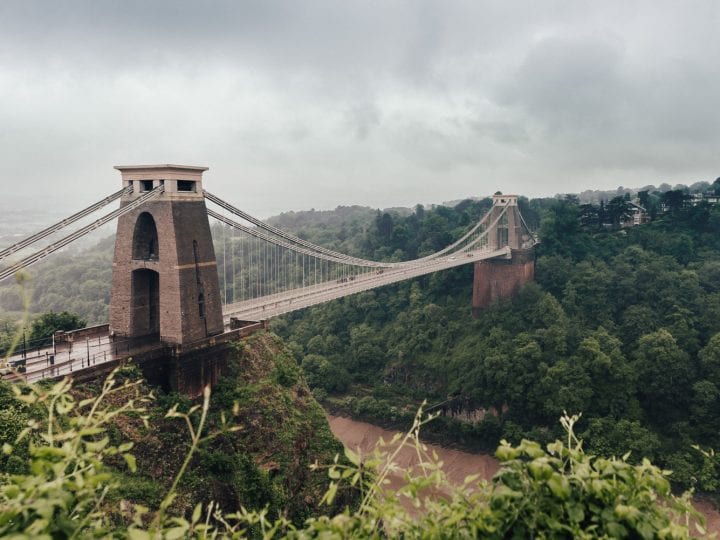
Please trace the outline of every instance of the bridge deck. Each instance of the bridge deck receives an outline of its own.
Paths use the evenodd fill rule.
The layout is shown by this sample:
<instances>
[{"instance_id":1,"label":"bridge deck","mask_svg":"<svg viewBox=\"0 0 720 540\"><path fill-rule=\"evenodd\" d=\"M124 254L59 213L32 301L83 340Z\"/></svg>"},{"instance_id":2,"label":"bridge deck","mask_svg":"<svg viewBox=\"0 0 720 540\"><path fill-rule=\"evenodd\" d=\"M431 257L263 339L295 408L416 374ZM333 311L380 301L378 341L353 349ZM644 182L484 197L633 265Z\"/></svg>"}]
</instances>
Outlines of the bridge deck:
<instances>
[{"instance_id":1,"label":"bridge deck","mask_svg":"<svg viewBox=\"0 0 720 540\"><path fill-rule=\"evenodd\" d=\"M86 329L68 332L66 336L81 335L77 340L50 347L17 353L7 359L8 368L4 368L2 379L13 381L37 382L41 380L57 378L68 375L76 376L81 373L109 371L108 366L113 367L123 361L131 359L139 364L160 358L177 357L196 350L229 342L248 336L257 331L266 328L265 324L260 322L246 325L240 328L228 329L223 333L207 337L192 343L179 345L162 342L158 335L129 339L115 339L109 335L106 325L89 334Z\"/></svg>"},{"instance_id":2,"label":"bridge deck","mask_svg":"<svg viewBox=\"0 0 720 540\"><path fill-rule=\"evenodd\" d=\"M265 320L286 313L350 295L442 270L493 258L510 256L510 248L504 247L496 250L478 250L430 260L423 264L404 268L386 269L358 276L354 280L340 281L333 281L228 305L223 310L225 324L229 324L231 317L243 320Z\"/></svg>"},{"instance_id":3,"label":"bridge deck","mask_svg":"<svg viewBox=\"0 0 720 540\"><path fill-rule=\"evenodd\" d=\"M23 379L27 382L36 382L43 379L59 377L92 367L144 354L163 347L157 337L152 337L129 340L113 340L107 331L100 330L91 335L87 335L74 342L66 342L58 344L54 347L50 346L25 352L17 352L7 359L7 366L17 371L3 374L3 378L9 380Z\"/></svg>"},{"instance_id":4,"label":"bridge deck","mask_svg":"<svg viewBox=\"0 0 720 540\"><path fill-rule=\"evenodd\" d=\"M222 340L243 331L230 329L230 319L235 318L247 321L263 321L279 315L379 287L435 272L487 259L510 256L510 249L506 247L496 250L478 250L429 260L425 263L409 267L377 270L367 274L302 288L226 306L223 312L225 323L225 333L218 336L212 336L207 340ZM156 336L127 340L118 340L110 336L105 325L89 332L85 330L78 332L79 338L48 347L26 352L19 352L8 358L8 365L16 371L8 370L1 376L8 380L23 380L31 382L73 374L78 371L134 357L140 357L169 346Z\"/></svg>"}]
</instances>

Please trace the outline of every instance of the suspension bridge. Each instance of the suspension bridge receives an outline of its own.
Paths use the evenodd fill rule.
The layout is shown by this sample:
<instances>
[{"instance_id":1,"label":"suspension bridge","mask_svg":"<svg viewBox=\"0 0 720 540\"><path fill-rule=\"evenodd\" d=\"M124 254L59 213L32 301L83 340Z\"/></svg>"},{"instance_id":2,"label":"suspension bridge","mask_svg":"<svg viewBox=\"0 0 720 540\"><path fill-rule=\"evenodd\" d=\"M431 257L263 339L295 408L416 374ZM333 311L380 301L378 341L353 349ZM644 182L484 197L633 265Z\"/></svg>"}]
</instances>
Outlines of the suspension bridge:
<instances>
[{"instance_id":1,"label":"suspension bridge","mask_svg":"<svg viewBox=\"0 0 720 540\"><path fill-rule=\"evenodd\" d=\"M6 280L114 220L117 225L109 324L59 336L59 342L28 353L27 347L10 359L10 365L23 365L25 378L32 380L54 377L125 357L171 348L176 351L224 341L224 336L237 336L241 327L247 328L283 314L386 285L467 264L475 263L474 305L482 299L506 295L504 284L515 290L523 279L512 267L519 254L531 252L536 240L518 209L516 195L494 195L491 209L452 244L434 253L413 260L398 262L375 261L342 253L312 243L255 218L202 187L202 174L207 168L172 165L115 167L122 173L123 188L80 211L0 251L0 281ZM99 216L95 215L119 200L120 207ZM215 248L222 250L221 266L215 256ZM496 282L503 274L511 277L505 284ZM520 258L520 268L527 267L527 258ZM216 231L215 243L210 230Z\"/></svg>"}]
</instances>

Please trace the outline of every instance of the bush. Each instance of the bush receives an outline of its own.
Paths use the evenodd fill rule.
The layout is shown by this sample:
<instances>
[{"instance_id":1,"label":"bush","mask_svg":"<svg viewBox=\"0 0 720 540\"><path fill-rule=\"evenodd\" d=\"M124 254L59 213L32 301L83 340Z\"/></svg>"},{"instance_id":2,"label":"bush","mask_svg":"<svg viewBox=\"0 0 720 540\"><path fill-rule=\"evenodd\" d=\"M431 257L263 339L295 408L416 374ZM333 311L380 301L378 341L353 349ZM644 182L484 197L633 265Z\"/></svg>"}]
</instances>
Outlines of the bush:
<instances>
[{"instance_id":1,"label":"bush","mask_svg":"<svg viewBox=\"0 0 720 540\"><path fill-rule=\"evenodd\" d=\"M357 510L309 518L297 529L283 517L275 518L266 510L241 510L224 516L213 503L196 505L187 516L167 516L186 468L203 443L222 432L204 434L210 395L207 389L202 403L181 414L174 406L166 416L185 419L192 440L188 454L169 491L162 497L152 484L141 478L132 478L121 487L103 463L113 456L123 456L131 471L136 467L130 444L110 445L106 430L118 414L141 411L142 396L132 395L133 383L117 386L112 374L98 397L76 402L69 393L70 383L66 380L47 389L31 386L25 392L14 386L18 400L43 409L44 417L19 433L16 441L41 433L40 443L29 447L29 473L3 477L0 487L0 536L22 538L85 538L107 536L135 539L194 537L239 538L254 536L269 538L519 538L690 538L689 529L681 524L687 517L702 523L702 519L691 507L688 494L678 498L671 493L666 471L662 471L645 459L638 465L629 464L625 457L608 459L585 454L573 431L577 417L562 418L566 441L557 440L545 446L525 440L515 447L504 441L495 453L503 466L490 483L469 476L461 486L451 484L419 438L420 428L430 420L416 414L412 429L361 460L354 452L346 451L347 462L338 459L329 468L330 486L321 502L333 503L342 482L360 489L362 500ZM260 470L249 456L231 456L209 451L201 455L202 463L217 474L233 475L239 498L250 506L275 505L278 499L266 473ZM128 529L112 530L114 513L103 511L103 500L117 500L125 495L141 499L154 509L138 505L132 509L133 523ZM401 451L408 448L422 460L411 472L395 463ZM109 405L107 397L121 390L129 395L120 405ZM369 411L383 405L370 397L360 400ZM387 481L390 476L404 479L397 488ZM14 447L6 442L3 453L13 455Z\"/></svg>"}]
</instances>

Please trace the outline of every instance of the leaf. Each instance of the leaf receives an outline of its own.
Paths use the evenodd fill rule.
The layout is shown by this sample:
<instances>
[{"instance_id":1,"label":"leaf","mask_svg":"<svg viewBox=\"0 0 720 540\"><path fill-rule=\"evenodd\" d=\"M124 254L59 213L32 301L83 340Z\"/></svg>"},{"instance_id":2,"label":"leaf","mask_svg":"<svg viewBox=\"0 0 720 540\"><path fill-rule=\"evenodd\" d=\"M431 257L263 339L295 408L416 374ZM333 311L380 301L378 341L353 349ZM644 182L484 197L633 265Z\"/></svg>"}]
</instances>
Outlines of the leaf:
<instances>
[{"instance_id":1,"label":"leaf","mask_svg":"<svg viewBox=\"0 0 720 540\"><path fill-rule=\"evenodd\" d=\"M466 476L463 483L466 485L476 482L480 477L480 474L472 474L467 476Z\"/></svg>"},{"instance_id":2,"label":"leaf","mask_svg":"<svg viewBox=\"0 0 720 540\"><path fill-rule=\"evenodd\" d=\"M195 507L192 514L191 521L192 525L196 524L199 520L201 516L202 512L202 504L200 503L195 506Z\"/></svg>"},{"instance_id":3,"label":"leaf","mask_svg":"<svg viewBox=\"0 0 720 540\"><path fill-rule=\"evenodd\" d=\"M581 504L574 504L570 503L567 507L567 513L570 520L576 523L579 523L583 521L585 517L585 513Z\"/></svg>"},{"instance_id":4,"label":"leaf","mask_svg":"<svg viewBox=\"0 0 720 540\"><path fill-rule=\"evenodd\" d=\"M328 505L328 506L332 504L336 496L337 492L338 486L335 482L331 482L326 492L323 497L321 502L323 502Z\"/></svg>"},{"instance_id":5,"label":"leaf","mask_svg":"<svg viewBox=\"0 0 720 540\"><path fill-rule=\"evenodd\" d=\"M359 455L347 447L344 448L344 453L348 460L354 465L358 466L360 463L360 459Z\"/></svg>"},{"instance_id":6,"label":"leaf","mask_svg":"<svg viewBox=\"0 0 720 540\"><path fill-rule=\"evenodd\" d=\"M551 477L547 480L547 484L554 496L562 500L567 500L570 495L570 487L568 482L566 478L560 475L556 474Z\"/></svg>"},{"instance_id":7,"label":"leaf","mask_svg":"<svg viewBox=\"0 0 720 540\"><path fill-rule=\"evenodd\" d=\"M127 442L119 445L117 450L119 451L117 452L123 453L127 452L133 448L134 444L133 442Z\"/></svg>"},{"instance_id":8,"label":"leaf","mask_svg":"<svg viewBox=\"0 0 720 540\"><path fill-rule=\"evenodd\" d=\"M180 527L175 527L170 529L165 532L165 536L166 540L176 540L180 538L184 537L188 527L182 526L178 526Z\"/></svg>"},{"instance_id":9,"label":"leaf","mask_svg":"<svg viewBox=\"0 0 720 540\"><path fill-rule=\"evenodd\" d=\"M109 437L105 437L98 441L84 441L85 447L88 452L99 452L103 450L109 443Z\"/></svg>"},{"instance_id":10,"label":"leaf","mask_svg":"<svg viewBox=\"0 0 720 540\"><path fill-rule=\"evenodd\" d=\"M151 536L146 531L132 527L128 528L128 536L129 540L151 540Z\"/></svg>"},{"instance_id":11,"label":"leaf","mask_svg":"<svg viewBox=\"0 0 720 540\"><path fill-rule=\"evenodd\" d=\"M176 498L178 493L174 492L170 492L172 493L168 493L164 500L161 502L160 506L163 510L164 509L168 508Z\"/></svg>"},{"instance_id":12,"label":"leaf","mask_svg":"<svg viewBox=\"0 0 720 540\"><path fill-rule=\"evenodd\" d=\"M124 453L123 457L127 464L129 469L134 473L137 469L136 463L136 459L134 455L128 453Z\"/></svg>"}]
</instances>

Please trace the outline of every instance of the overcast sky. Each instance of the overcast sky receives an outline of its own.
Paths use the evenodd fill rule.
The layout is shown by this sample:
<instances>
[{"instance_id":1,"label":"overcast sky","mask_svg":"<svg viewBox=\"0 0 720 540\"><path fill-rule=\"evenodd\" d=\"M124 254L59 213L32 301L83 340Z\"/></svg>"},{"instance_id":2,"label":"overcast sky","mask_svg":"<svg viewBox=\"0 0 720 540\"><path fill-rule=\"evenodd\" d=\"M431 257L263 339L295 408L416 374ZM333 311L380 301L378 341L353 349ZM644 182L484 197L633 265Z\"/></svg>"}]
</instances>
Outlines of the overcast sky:
<instances>
[{"instance_id":1,"label":"overcast sky","mask_svg":"<svg viewBox=\"0 0 720 540\"><path fill-rule=\"evenodd\" d=\"M1 0L0 5L0 177L4 199L29 208L37 195L70 212L120 188L116 164L173 163L210 166L204 187L262 218L282 211L359 204L381 207L443 201L501 191L536 196L588 189L711 180L720 176L720 1L648 1L479 1L276 1L28 0Z\"/></svg>"}]
</instances>

